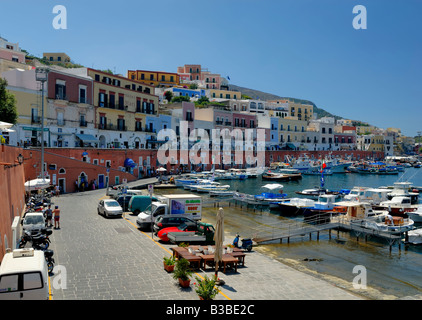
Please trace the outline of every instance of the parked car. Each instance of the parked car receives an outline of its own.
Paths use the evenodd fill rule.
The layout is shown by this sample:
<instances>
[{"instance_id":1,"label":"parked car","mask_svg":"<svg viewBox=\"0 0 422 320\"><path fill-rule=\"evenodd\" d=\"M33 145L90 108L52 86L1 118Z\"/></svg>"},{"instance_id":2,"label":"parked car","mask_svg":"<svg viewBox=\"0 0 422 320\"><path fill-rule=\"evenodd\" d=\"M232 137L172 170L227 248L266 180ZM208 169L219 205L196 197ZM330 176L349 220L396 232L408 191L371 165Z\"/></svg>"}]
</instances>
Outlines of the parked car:
<instances>
[{"instance_id":1,"label":"parked car","mask_svg":"<svg viewBox=\"0 0 422 320\"><path fill-rule=\"evenodd\" d=\"M128 210L136 215L137 215L146 209L151 205L151 197L147 195L136 195L132 196L130 201ZM160 201L157 198L153 196L152 198L152 202Z\"/></svg>"},{"instance_id":2,"label":"parked car","mask_svg":"<svg viewBox=\"0 0 422 320\"><path fill-rule=\"evenodd\" d=\"M129 203L133 195L122 195L118 197L116 201L118 202L125 212L128 211L129 205Z\"/></svg>"},{"instance_id":3,"label":"parked car","mask_svg":"<svg viewBox=\"0 0 422 320\"><path fill-rule=\"evenodd\" d=\"M36 232L40 232L42 228L45 228L46 224L45 219L43 214L40 210L39 212L30 212L26 213L25 217L22 221L23 230L25 231Z\"/></svg>"},{"instance_id":4,"label":"parked car","mask_svg":"<svg viewBox=\"0 0 422 320\"><path fill-rule=\"evenodd\" d=\"M114 216L122 216L123 212L123 208L120 205L116 200L109 199L100 200L97 209L98 214L102 214L102 215L107 217Z\"/></svg>"},{"instance_id":5,"label":"parked car","mask_svg":"<svg viewBox=\"0 0 422 320\"><path fill-rule=\"evenodd\" d=\"M184 223L176 227L170 227L161 229L157 234L161 241L165 242L169 242L168 233L179 232L187 232L192 230L188 230L188 225Z\"/></svg>"},{"instance_id":6,"label":"parked car","mask_svg":"<svg viewBox=\"0 0 422 320\"><path fill-rule=\"evenodd\" d=\"M182 224L186 224L189 231L196 231L197 227L197 222L191 219L184 217L162 216L158 216L156 220L155 221L153 228L155 232L156 233L157 233L162 229L170 227L177 227L181 225Z\"/></svg>"}]
</instances>

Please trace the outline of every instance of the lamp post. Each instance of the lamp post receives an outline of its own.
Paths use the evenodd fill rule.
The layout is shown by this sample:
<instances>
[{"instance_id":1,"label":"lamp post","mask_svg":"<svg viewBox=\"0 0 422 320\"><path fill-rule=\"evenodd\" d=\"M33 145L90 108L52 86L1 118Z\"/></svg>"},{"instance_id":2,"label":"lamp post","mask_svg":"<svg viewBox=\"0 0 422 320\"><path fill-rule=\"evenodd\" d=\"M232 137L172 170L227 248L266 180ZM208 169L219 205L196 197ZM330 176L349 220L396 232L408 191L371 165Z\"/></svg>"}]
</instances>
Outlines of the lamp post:
<instances>
[{"instance_id":1,"label":"lamp post","mask_svg":"<svg viewBox=\"0 0 422 320\"><path fill-rule=\"evenodd\" d=\"M42 111L41 118L42 116L41 123L41 174L43 182L45 180L44 171L44 84L48 79L48 72L49 72L48 68L41 67L37 67L35 71L36 79L36 81L40 81L42 84Z\"/></svg>"}]
</instances>

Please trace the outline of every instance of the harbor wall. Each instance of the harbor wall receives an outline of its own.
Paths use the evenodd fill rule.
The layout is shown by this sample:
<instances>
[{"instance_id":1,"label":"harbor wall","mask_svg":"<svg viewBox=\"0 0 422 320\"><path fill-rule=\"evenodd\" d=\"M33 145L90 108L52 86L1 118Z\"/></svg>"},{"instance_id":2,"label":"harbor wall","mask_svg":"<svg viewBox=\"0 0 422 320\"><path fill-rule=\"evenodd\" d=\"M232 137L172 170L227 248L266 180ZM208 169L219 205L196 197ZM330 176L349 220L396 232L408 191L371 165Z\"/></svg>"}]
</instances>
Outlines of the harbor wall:
<instances>
[{"instance_id":1,"label":"harbor wall","mask_svg":"<svg viewBox=\"0 0 422 320\"><path fill-rule=\"evenodd\" d=\"M21 216L25 208L25 193L24 184L25 180L24 171L24 167L25 163L19 164L18 160L18 155L23 153L21 148L4 145L0 145L0 193L1 191L0 200L0 261L3 257L8 247L12 249L13 239L12 224L15 217L17 216Z\"/></svg>"}]
</instances>

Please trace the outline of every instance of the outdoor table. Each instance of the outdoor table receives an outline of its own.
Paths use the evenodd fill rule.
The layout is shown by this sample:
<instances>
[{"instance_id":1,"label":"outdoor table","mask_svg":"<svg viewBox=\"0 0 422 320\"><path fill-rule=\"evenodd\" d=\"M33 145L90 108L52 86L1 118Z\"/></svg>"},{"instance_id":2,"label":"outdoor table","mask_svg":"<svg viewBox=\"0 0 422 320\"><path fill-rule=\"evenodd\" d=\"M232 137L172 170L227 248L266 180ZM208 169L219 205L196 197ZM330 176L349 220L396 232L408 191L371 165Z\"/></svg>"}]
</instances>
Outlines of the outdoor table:
<instances>
[{"instance_id":1,"label":"outdoor table","mask_svg":"<svg viewBox=\"0 0 422 320\"><path fill-rule=\"evenodd\" d=\"M201 268L201 262L202 260L200 256L192 254L187 251L183 252L180 252L179 254L179 258L182 258L188 260L191 266L194 265L196 265L198 270L199 269Z\"/></svg>"},{"instance_id":2,"label":"outdoor table","mask_svg":"<svg viewBox=\"0 0 422 320\"><path fill-rule=\"evenodd\" d=\"M239 261L238 259L234 257L229 254L224 254L222 258L223 269L223 273L226 273L226 269L227 265L230 265L234 267L235 268L235 272L237 272L237 265Z\"/></svg>"},{"instance_id":3,"label":"outdoor table","mask_svg":"<svg viewBox=\"0 0 422 320\"><path fill-rule=\"evenodd\" d=\"M206 255L203 254L201 255L200 256L202 260L202 267L205 271L206 268L206 265L209 264L215 265L214 264L214 254L210 254Z\"/></svg>"},{"instance_id":4,"label":"outdoor table","mask_svg":"<svg viewBox=\"0 0 422 320\"><path fill-rule=\"evenodd\" d=\"M236 251L232 253L229 254L232 256L238 259L239 260L239 264L243 266L245 266L245 258L246 254L241 251Z\"/></svg>"},{"instance_id":5,"label":"outdoor table","mask_svg":"<svg viewBox=\"0 0 422 320\"><path fill-rule=\"evenodd\" d=\"M173 256L176 258L179 258L180 254L180 253L187 252L187 249L184 247L174 247L172 248L171 248L173 252Z\"/></svg>"}]
</instances>

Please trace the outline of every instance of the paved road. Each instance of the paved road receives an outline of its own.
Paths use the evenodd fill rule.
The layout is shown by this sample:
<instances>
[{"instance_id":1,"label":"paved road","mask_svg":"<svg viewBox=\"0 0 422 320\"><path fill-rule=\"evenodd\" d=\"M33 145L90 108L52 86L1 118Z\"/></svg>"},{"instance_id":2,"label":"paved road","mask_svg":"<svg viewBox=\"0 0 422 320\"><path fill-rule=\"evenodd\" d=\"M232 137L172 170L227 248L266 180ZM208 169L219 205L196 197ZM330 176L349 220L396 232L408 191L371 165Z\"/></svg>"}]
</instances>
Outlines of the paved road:
<instances>
[{"instance_id":1,"label":"paved road","mask_svg":"<svg viewBox=\"0 0 422 320\"><path fill-rule=\"evenodd\" d=\"M53 231L51 248L55 251L56 265L64 266L66 270L66 289L57 287L61 274L57 273L51 279L53 300L98 300L102 299L177 300L199 300L192 285L190 289L182 289L169 273L163 270L163 257L171 255L171 245L165 245L151 238L151 232L143 232L137 229L134 216L128 214L126 218L108 219L98 215L96 210L98 201L105 196L105 189L64 195L52 200L61 208L61 229ZM299 272L260 253L252 251L246 255L246 267L239 267L237 273L219 274L226 282L216 300L286 300L290 299L313 300L354 300L360 298L342 289L310 275ZM208 274L212 276L213 272L210 268L208 272L200 271L200 275Z\"/></svg>"}]
</instances>

